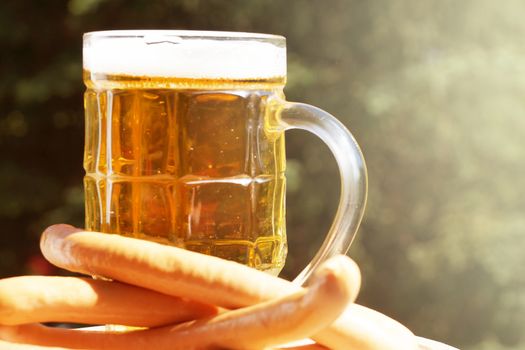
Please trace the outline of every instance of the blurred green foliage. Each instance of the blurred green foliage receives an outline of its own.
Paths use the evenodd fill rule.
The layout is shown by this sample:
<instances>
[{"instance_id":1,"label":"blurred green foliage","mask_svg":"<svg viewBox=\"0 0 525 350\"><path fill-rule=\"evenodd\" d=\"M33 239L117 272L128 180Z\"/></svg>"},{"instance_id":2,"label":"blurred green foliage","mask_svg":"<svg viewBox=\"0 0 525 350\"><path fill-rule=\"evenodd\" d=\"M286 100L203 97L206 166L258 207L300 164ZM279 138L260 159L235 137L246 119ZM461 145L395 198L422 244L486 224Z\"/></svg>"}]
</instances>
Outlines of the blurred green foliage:
<instances>
[{"instance_id":1,"label":"blurred green foliage","mask_svg":"<svg viewBox=\"0 0 525 350\"><path fill-rule=\"evenodd\" d=\"M465 349L525 349L523 330L525 323L525 216L525 161L525 98L525 51L520 39L525 35L525 4L519 0L497 2L488 0L374 1L342 0L321 1L233 0L111 0L29 1L5 0L0 3L0 169L0 276L39 272L38 237L45 225L61 222L83 225L82 175L83 127L81 64L81 33L109 29L157 28L254 31L286 35L289 54L288 98L317 105L339 117L353 132L360 143L369 166L370 192L366 218L350 254L362 267L365 281L359 301L400 320L418 334L447 342ZM337 169L326 148L312 136L293 131L287 136L288 166L288 223L290 254L284 275L295 275L317 249L334 215L338 194Z\"/></svg>"}]
</instances>

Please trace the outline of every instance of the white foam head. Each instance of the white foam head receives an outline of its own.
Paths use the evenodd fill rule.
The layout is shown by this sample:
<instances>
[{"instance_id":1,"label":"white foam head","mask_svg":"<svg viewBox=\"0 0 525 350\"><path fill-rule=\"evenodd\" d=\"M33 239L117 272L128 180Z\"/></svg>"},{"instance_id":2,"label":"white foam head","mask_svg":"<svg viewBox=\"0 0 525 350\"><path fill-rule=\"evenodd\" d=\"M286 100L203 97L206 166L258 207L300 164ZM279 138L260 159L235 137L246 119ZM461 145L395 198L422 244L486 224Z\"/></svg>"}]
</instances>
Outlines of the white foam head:
<instances>
[{"instance_id":1,"label":"white foam head","mask_svg":"<svg viewBox=\"0 0 525 350\"><path fill-rule=\"evenodd\" d=\"M177 31L107 31L88 33L84 35L83 63L84 68L92 73L117 74L136 76L219 79L262 79L286 76L286 57L285 38L278 36L244 33Z\"/></svg>"}]
</instances>

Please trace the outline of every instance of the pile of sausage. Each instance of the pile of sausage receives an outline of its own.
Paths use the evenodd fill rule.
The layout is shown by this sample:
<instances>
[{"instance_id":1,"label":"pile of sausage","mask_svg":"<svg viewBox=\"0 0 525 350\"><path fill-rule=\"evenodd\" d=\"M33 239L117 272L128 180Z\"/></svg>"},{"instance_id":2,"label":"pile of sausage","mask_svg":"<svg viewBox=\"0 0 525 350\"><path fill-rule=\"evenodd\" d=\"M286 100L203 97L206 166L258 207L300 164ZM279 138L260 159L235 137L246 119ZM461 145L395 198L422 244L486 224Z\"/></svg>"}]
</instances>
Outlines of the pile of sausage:
<instances>
[{"instance_id":1,"label":"pile of sausage","mask_svg":"<svg viewBox=\"0 0 525 350\"><path fill-rule=\"evenodd\" d=\"M114 235L82 231L67 225L55 225L44 231L41 240L41 250L45 257L56 266L75 272L100 278L29 276L16 277L0 280L0 349L21 350L53 349L170 350L185 349L281 349L283 344L310 337L316 343L285 348L300 350L330 349L353 350L406 350L417 349L415 336L402 325L382 314L354 303L360 286L360 273L356 264L348 257L338 256L328 260L317 271L305 289L284 280L233 262L151 242ZM111 331L75 330L43 326L43 322L67 322L87 324L115 324L129 326L128 331Z\"/></svg>"}]
</instances>

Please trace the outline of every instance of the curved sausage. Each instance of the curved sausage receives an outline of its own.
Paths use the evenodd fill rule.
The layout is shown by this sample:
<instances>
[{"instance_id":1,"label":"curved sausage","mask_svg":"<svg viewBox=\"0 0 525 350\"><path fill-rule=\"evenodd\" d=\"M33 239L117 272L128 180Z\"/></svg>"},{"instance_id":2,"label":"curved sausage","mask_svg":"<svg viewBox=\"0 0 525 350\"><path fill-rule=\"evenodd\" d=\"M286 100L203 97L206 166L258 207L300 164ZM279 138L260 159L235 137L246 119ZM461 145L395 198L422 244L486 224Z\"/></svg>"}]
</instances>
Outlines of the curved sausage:
<instances>
[{"instance_id":1,"label":"curved sausage","mask_svg":"<svg viewBox=\"0 0 525 350\"><path fill-rule=\"evenodd\" d=\"M217 307L189 300L169 296L149 290L117 282L111 282L86 278L69 277L23 276L0 280L0 324L7 325L13 325L38 322L67 322L91 324L115 324L142 327L150 327L183 322L212 315L217 313Z\"/></svg>"}]
</instances>

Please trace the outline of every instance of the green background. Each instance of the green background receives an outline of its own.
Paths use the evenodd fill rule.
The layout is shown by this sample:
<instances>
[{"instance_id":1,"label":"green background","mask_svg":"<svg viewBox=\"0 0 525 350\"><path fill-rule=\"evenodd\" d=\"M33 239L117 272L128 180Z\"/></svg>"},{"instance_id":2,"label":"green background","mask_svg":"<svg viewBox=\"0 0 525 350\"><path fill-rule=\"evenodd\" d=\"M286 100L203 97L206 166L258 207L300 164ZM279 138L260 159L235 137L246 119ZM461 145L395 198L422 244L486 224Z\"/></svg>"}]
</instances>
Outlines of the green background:
<instances>
[{"instance_id":1,"label":"green background","mask_svg":"<svg viewBox=\"0 0 525 350\"><path fill-rule=\"evenodd\" d=\"M94 30L151 28L248 31L280 34L287 37L289 74L286 92L289 100L308 102L331 112L353 131L367 160L370 184L368 205L363 225L349 253L361 266L364 278L359 302L400 320L419 335L437 339L465 349L525 349L525 214L525 45L524 1L516 0L498 1L484 0L400 0L396 1L320 0L235 0L181 1L116 0L26 1L2 0L0 10L0 277L31 273L60 273L44 262L38 252L38 235L49 224L61 222L83 225L82 155L83 149L83 126L81 66L81 33ZM287 134L288 172L288 225L290 254L284 273L289 278L298 272L317 249L333 218L339 190L337 167L327 148L314 137L295 130Z\"/></svg>"}]
</instances>

